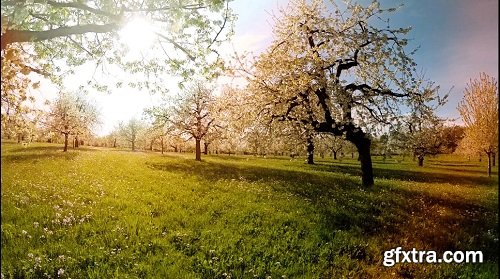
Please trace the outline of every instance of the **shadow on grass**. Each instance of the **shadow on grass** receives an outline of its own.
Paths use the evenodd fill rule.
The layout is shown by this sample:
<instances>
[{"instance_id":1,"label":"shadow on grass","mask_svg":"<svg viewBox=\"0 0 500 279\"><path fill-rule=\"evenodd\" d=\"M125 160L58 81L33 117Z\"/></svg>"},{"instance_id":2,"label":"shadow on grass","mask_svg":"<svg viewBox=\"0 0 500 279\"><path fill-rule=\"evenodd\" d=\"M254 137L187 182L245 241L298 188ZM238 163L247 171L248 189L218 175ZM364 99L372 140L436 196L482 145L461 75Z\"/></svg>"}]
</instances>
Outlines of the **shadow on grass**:
<instances>
[{"instance_id":1,"label":"shadow on grass","mask_svg":"<svg viewBox=\"0 0 500 279\"><path fill-rule=\"evenodd\" d=\"M460 173L452 174L447 173L431 172L426 171L393 169L381 168L374 166L373 170L375 178L380 178L396 180L432 183L448 183L461 185L463 184L487 186L493 186L497 184L498 178L490 178L483 176L477 176L463 175L464 172L474 171L476 170L470 170L460 171ZM344 173L356 176L361 176L361 170L359 166L351 165L343 165L323 163L317 163L317 164L310 166L310 169L327 172Z\"/></svg>"},{"instance_id":2,"label":"shadow on grass","mask_svg":"<svg viewBox=\"0 0 500 279\"><path fill-rule=\"evenodd\" d=\"M20 152L24 153L29 152L55 152L59 151L63 152L64 147L62 145L60 146L29 146L25 148L23 147L10 150L10 152L18 153ZM91 148L86 147L82 147L76 148L68 147L68 151L66 152L79 151L98 151L98 150Z\"/></svg>"},{"instance_id":3,"label":"shadow on grass","mask_svg":"<svg viewBox=\"0 0 500 279\"><path fill-rule=\"evenodd\" d=\"M94 149L83 147L76 149L69 148L67 152L63 152L63 146L32 146L25 148L16 148L5 152L2 156L2 162L20 162L31 161L34 163L44 159L60 159L73 160L77 156L79 152L97 151Z\"/></svg>"},{"instance_id":4,"label":"shadow on grass","mask_svg":"<svg viewBox=\"0 0 500 279\"><path fill-rule=\"evenodd\" d=\"M275 191L289 193L312 204L314 211L321 214L323 220L318 226L316 232L327 242L332 240L338 230L359 232L361 236L382 238L389 247L427 247L437 251L454 250L482 250L489 259L497 259L496 252L499 243L484 232L492 230L495 236L497 211L452 197L437 197L407 189L380 187L366 190L360 187L360 178L327 172L313 172L279 169L268 167L211 162L198 162L186 160L175 164L148 163L149 167L156 170L185 173L210 181L230 180L257 181L265 183ZM389 171L390 175L400 177L414 177L415 173L403 174L399 171ZM433 177L433 181L443 181L448 177L424 173Z\"/></svg>"}]
</instances>

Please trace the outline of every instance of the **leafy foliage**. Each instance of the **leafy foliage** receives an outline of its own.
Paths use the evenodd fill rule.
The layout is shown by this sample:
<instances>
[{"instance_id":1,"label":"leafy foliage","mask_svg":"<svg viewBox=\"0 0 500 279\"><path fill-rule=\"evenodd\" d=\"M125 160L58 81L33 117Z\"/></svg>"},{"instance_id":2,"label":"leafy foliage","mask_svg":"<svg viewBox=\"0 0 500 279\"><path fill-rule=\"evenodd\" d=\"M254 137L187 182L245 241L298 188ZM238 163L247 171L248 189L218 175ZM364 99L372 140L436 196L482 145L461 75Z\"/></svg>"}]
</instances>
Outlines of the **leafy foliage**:
<instances>
[{"instance_id":1,"label":"leafy foliage","mask_svg":"<svg viewBox=\"0 0 500 279\"><path fill-rule=\"evenodd\" d=\"M419 76L415 63L411 56L414 52L407 53L406 48L409 39L405 38L410 28L391 28L388 20L381 20L385 12L393 11L381 9L378 2L374 0L367 8L349 1L344 12L332 2L333 9L328 9L324 2L319 0L309 2L299 0L294 2L277 20L274 31L275 38L271 45L257 60L251 73L251 87L262 109L274 119L286 121L299 122L317 132L328 133L338 136L343 136L358 147L363 171L363 182L367 187L373 184L372 169L369 151L370 147L369 130L379 124L391 124L399 120L399 116L410 110L429 114L435 105L442 104L444 100L437 95L437 87ZM388 26L380 27L383 23Z\"/></svg>"},{"instance_id":2,"label":"leafy foliage","mask_svg":"<svg viewBox=\"0 0 500 279\"><path fill-rule=\"evenodd\" d=\"M485 73L481 73L479 79L470 80L466 88L463 99L459 104L458 109L466 127L465 134L465 146L469 149L471 153L478 152L486 152L488 159L488 175L491 175L491 157L495 155L498 151L498 84L496 80Z\"/></svg>"},{"instance_id":3,"label":"leafy foliage","mask_svg":"<svg viewBox=\"0 0 500 279\"><path fill-rule=\"evenodd\" d=\"M65 139L64 151L67 150L69 135L74 135L78 141L78 135L88 135L92 134L93 130L99 122L99 112L95 105L82 95L73 94L64 92L60 92L59 96L51 106L50 111L46 116L46 124L52 132L63 134Z\"/></svg>"},{"instance_id":4,"label":"leafy foliage","mask_svg":"<svg viewBox=\"0 0 500 279\"><path fill-rule=\"evenodd\" d=\"M29 135L30 137L34 130L39 117L39 112L35 107L35 98L31 90L39 88L39 83L31 81L33 77L29 75L34 69L31 57L20 48L15 46L12 46L2 51L1 58L1 116L2 136L8 137Z\"/></svg>"},{"instance_id":5,"label":"leafy foliage","mask_svg":"<svg viewBox=\"0 0 500 279\"><path fill-rule=\"evenodd\" d=\"M62 60L70 67L84 64L89 61L95 61L103 67L113 64L123 66L128 72L143 72L142 78L152 78L165 71L181 74L186 78L196 71L202 74L210 75L216 73L221 63L216 48L231 35L234 18L227 1L214 0L200 1L165 1L149 0L140 2L125 0L120 1L104 0L86 2L76 1L26 1L8 0L2 2L2 22L7 22L7 26L2 32L2 50L15 42L31 42L34 46L38 59L52 65L58 76ZM140 16L150 22L156 37L156 45L147 51L155 55L144 55L138 58L128 59L126 47L119 43L119 31L125 24ZM150 90L159 90L156 86ZM148 83L135 84L140 86Z\"/></svg>"}]
</instances>

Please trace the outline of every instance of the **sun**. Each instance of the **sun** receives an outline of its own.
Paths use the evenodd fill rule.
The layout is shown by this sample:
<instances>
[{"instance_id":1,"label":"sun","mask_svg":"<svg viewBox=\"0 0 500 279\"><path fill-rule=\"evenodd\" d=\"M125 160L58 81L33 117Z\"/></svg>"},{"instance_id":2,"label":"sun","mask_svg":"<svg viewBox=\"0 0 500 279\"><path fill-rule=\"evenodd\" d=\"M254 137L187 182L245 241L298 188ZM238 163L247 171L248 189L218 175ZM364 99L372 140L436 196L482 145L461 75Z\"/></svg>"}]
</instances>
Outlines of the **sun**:
<instances>
[{"instance_id":1,"label":"sun","mask_svg":"<svg viewBox=\"0 0 500 279\"><path fill-rule=\"evenodd\" d=\"M153 27L147 20L141 17L135 17L130 20L119 32L120 39L124 44L128 46L130 50L136 51L145 50L149 48L153 43L156 37Z\"/></svg>"}]
</instances>

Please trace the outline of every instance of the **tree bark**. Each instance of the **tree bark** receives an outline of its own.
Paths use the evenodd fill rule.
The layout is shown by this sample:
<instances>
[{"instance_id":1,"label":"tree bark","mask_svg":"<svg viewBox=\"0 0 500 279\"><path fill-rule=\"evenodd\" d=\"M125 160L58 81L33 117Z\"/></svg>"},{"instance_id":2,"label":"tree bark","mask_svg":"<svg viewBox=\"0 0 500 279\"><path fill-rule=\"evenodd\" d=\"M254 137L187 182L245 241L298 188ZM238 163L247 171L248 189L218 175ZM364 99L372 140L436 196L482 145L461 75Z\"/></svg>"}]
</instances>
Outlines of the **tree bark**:
<instances>
[{"instance_id":1,"label":"tree bark","mask_svg":"<svg viewBox=\"0 0 500 279\"><path fill-rule=\"evenodd\" d=\"M358 159L361 163L362 179L362 183L365 188L371 188L374 184L374 180L372 163L371 156L370 152L371 140L365 137L357 139L353 142L357 149L358 153Z\"/></svg>"},{"instance_id":2,"label":"tree bark","mask_svg":"<svg viewBox=\"0 0 500 279\"><path fill-rule=\"evenodd\" d=\"M132 146L132 151L135 151L135 140L134 140L131 142Z\"/></svg>"},{"instance_id":3,"label":"tree bark","mask_svg":"<svg viewBox=\"0 0 500 279\"><path fill-rule=\"evenodd\" d=\"M70 26L66 26L48 30L37 31L17 30L12 29L8 30L1 35L1 50L3 50L12 43L19 42L35 42L53 39L53 38L62 37L73 35L89 33L106 33L120 29L117 23L110 23L108 24L99 25L97 24L93 24Z\"/></svg>"},{"instance_id":4,"label":"tree bark","mask_svg":"<svg viewBox=\"0 0 500 279\"><path fill-rule=\"evenodd\" d=\"M64 146L63 152L66 152L68 147L68 134L66 133L65 132L64 137L65 137Z\"/></svg>"},{"instance_id":5,"label":"tree bark","mask_svg":"<svg viewBox=\"0 0 500 279\"><path fill-rule=\"evenodd\" d=\"M337 151L333 150L333 159L336 160L337 160Z\"/></svg>"},{"instance_id":6,"label":"tree bark","mask_svg":"<svg viewBox=\"0 0 500 279\"><path fill-rule=\"evenodd\" d=\"M491 177L491 162L492 164L491 160L492 162L491 157L492 153L490 152L486 152L488 161L488 177Z\"/></svg>"},{"instance_id":7,"label":"tree bark","mask_svg":"<svg viewBox=\"0 0 500 279\"><path fill-rule=\"evenodd\" d=\"M203 154L207 155L208 153L208 149L209 143L205 142L204 143L204 150Z\"/></svg>"},{"instance_id":8,"label":"tree bark","mask_svg":"<svg viewBox=\"0 0 500 279\"><path fill-rule=\"evenodd\" d=\"M423 167L424 160L424 156L418 156L418 165L419 167Z\"/></svg>"},{"instance_id":9,"label":"tree bark","mask_svg":"<svg viewBox=\"0 0 500 279\"><path fill-rule=\"evenodd\" d=\"M310 137L308 137L307 142L307 156L308 154L307 163L310 164L314 164L314 143L312 138Z\"/></svg>"},{"instance_id":10,"label":"tree bark","mask_svg":"<svg viewBox=\"0 0 500 279\"><path fill-rule=\"evenodd\" d=\"M161 137L161 153L163 156L164 152L164 139L165 138Z\"/></svg>"},{"instance_id":11,"label":"tree bark","mask_svg":"<svg viewBox=\"0 0 500 279\"><path fill-rule=\"evenodd\" d=\"M79 146L79 139L77 134L75 137L75 141L74 148L78 148Z\"/></svg>"},{"instance_id":12,"label":"tree bark","mask_svg":"<svg viewBox=\"0 0 500 279\"><path fill-rule=\"evenodd\" d=\"M492 166L495 167L496 165L496 154L494 151L492 154Z\"/></svg>"},{"instance_id":13,"label":"tree bark","mask_svg":"<svg viewBox=\"0 0 500 279\"><path fill-rule=\"evenodd\" d=\"M195 151L196 155L196 161L201 161L201 139L196 139L196 147Z\"/></svg>"},{"instance_id":14,"label":"tree bark","mask_svg":"<svg viewBox=\"0 0 500 279\"><path fill-rule=\"evenodd\" d=\"M113 148L116 148L116 144L117 140L115 137L113 143Z\"/></svg>"}]
</instances>

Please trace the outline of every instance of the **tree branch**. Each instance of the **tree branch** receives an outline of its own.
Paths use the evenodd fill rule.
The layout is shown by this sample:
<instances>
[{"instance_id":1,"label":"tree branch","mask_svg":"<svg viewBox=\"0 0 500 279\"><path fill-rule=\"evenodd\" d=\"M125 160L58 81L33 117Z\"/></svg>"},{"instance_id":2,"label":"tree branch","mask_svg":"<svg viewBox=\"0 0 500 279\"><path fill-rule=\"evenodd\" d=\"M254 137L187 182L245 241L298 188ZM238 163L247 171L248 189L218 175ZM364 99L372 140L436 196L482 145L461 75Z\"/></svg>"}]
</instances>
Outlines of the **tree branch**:
<instances>
[{"instance_id":1,"label":"tree branch","mask_svg":"<svg viewBox=\"0 0 500 279\"><path fill-rule=\"evenodd\" d=\"M115 23L110 23L108 24L99 25L97 24L80 25L65 27L59 27L59 28L41 31L37 31L15 30L16 29L7 30L1 37L1 50L4 50L9 44L17 42L36 42L43 41L65 36L89 33L106 33L118 30L119 26Z\"/></svg>"}]
</instances>

